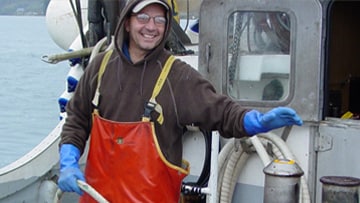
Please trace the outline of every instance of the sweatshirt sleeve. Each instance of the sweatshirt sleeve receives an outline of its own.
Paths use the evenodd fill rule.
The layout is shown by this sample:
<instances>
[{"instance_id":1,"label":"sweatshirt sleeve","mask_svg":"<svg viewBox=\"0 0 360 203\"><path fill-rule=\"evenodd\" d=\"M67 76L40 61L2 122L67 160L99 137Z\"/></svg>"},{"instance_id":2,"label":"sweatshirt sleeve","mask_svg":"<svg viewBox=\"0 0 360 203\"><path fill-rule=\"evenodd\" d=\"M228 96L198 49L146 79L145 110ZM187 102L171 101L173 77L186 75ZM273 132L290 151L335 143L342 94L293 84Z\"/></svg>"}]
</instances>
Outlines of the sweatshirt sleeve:
<instances>
[{"instance_id":1,"label":"sweatshirt sleeve","mask_svg":"<svg viewBox=\"0 0 360 203\"><path fill-rule=\"evenodd\" d=\"M176 92L181 92L181 94L174 94L178 96L176 99L178 104L179 118L181 124L184 125L194 124L205 130L218 130L222 136L227 138L234 137L240 138L241 137L248 136L243 126L243 119L245 114L248 110L244 108L239 104L226 95L218 94L212 84L207 80L197 71L187 65L183 65L182 72L178 78L178 81L174 88Z\"/></svg>"},{"instance_id":2,"label":"sweatshirt sleeve","mask_svg":"<svg viewBox=\"0 0 360 203\"><path fill-rule=\"evenodd\" d=\"M62 130L60 144L73 144L80 150L82 155L85 148L87 140L89 136L91 128L92 116L93 107L91 102L94 94L96 85L97 77L97 71L100 64L102 58L102 54L93 60L93 62L88 65L83 75L80 79L75 90L74 94L67 104L66 109L67 116Z\"/></svg>"}]
</instances>

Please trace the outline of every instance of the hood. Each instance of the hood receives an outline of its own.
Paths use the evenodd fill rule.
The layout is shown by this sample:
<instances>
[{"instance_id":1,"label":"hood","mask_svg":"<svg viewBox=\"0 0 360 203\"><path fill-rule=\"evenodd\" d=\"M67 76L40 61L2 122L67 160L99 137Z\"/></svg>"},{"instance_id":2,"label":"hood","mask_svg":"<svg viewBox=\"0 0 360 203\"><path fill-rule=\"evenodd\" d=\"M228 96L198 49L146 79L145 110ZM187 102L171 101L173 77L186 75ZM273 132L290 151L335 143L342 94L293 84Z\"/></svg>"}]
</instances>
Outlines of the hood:
<instances>
[{"instance_id":1,"label":"hood","mask_svg":"<svg viewBox=\"0 0 360 203\"><path fill-rule=\"evenodd\" d=\"M123 57L124 57L124 52L123 54L122 48L123 44L128 41L129 37L129 35L125 30L125 21L132 13L133 8L140 2L145 1L143 0L128 0L127 4L126 5L123 9L120 15L120 18L114 34L115 46L116 51ZM157 47L155 47L153 51L148 55L145 57L143 61L153 57L154 56L158 55L159 52L163 50L165 46L166 40L170 32L172 17L171 12L172 14L171 8L166 1L162 0L159 0L162 2L167 5L170 9L166 11L167 24L166 25L163 39L162 40Z\"/></svg>"}]
</instances>

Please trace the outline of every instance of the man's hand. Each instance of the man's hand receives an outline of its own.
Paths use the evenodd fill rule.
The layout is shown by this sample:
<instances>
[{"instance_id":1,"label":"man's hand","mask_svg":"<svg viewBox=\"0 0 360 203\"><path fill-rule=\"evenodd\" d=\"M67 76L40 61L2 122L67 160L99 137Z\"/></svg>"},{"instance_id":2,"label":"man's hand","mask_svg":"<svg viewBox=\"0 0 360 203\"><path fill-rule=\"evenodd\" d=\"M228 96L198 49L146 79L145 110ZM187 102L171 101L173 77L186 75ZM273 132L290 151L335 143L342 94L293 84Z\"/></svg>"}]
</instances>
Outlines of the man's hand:
<instances>
[{"instance_id":1,"label":"man's hand","mask_svg":"<svg viewBox=\"0 0 360 203\"><path fill-rule=\"evenodd\" d=\"M249 135L254 135L260 133L269 131L278 128L286 126L295 125L301 126L304 122L302 120L293 109L286 107L277 107L264 114L261 113L255 110L252 110L246 113L244 117L244 127L246 131Z\"/></svg>"},{"instance_id":2,"label":"man's hand","mask_svg":"<svg viewBox=\"0 0 360 203\"><path fill-rule=\"evenodd\" d=\"M75 192L82 196L83 192L77 184L77 180L80 180L85 181L85 178L82 171L80 169L78 163L78 161L80 157L80 151L74 145L68 144L63 144L60 148L60 176L58 181L58 185L60 189L64 192Z\"/></svg>"}]
</instances>

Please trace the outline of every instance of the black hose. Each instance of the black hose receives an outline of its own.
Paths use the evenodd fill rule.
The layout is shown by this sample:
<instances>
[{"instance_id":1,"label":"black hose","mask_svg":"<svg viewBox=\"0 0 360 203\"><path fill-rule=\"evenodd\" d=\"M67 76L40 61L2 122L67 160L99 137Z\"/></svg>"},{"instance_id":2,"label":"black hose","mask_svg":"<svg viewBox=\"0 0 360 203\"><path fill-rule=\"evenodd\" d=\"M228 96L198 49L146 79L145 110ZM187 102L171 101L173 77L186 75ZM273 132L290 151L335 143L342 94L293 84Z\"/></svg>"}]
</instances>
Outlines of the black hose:
<instances>
[{"instance_id":1,"label":"black hose","mask_svg":"<svg viewBox=\"0 0 360 203\"><path fill-rule=\"evenodd\" d=\"M205 145L206 149L205 154L205 160L202 171L196 183L196 185L204 187L207 186L209 179L210 175L211 157L211 140L212 142L211 132L207 131L201 130L205 140Z\"/></svg>"},{"instance_id":2,"label":"black hose","mask_svg":"<svg viewBox=\"0 0 360 203\"><path fill-rule=\"evenodd\" d=\"M205 155L204 162L201 174L196 182L185 182L183 183L182 192L184 195L193 195L206 196L203 194L201 194L201 188L206 187L208 186L208 182L210 177L211 157L211 142L212 138L211 136L211 132L203 130L200 130L203 136L204 136L205 144ZM189 186L193 186L191 190L186 190L185 185Z\"/></svg>"}]
</instances>

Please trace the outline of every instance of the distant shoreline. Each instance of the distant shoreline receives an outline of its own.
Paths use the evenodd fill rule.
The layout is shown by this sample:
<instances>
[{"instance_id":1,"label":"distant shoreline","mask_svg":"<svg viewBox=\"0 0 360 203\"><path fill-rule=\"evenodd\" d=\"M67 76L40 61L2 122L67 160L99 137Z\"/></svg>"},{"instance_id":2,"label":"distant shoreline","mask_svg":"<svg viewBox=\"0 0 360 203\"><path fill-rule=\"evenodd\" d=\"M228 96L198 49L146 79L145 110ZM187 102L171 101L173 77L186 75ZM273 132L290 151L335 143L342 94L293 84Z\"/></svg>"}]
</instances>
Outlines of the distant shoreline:
<instances>
[{"instance_id":1,"label":"distant shoreline","mask_svg":"<svg viewBox=\"0 0 360 203\"><path fill-rule=\"evenodd\" d=\"M41 14L33 13L34 14L28 13L30 14L0 14L0 16L45 16L45 14Z\"/></svg>"},{"instance_id":2,"label":"distant shoreline","mask_svg":"<svg viewBox=\"0 0 360 203\"><path fill-rule=\"evenodd\" d=\"M32 1L26 0L10 0L12 1L6 0L8 1L0 1L0 15L17 16L19 15L24 16L44 16L46 13L47 8L50 2L50 0L30 0Z\"/></svg>"},{"instance_id":3,"label":"distant shoreline","mask_svg":"<svg viewBox=\"0 0 360 203\"><path fill-rule=\"evenodd\" d=\"M15 17L20 16L18 17L24 16L22 17L31 16L37 17L35 16L44 17L45 17L45 14L26 14L22 15L8 14L0 14L0 16L11 16Z\"/></svg>"}]
</instances>

